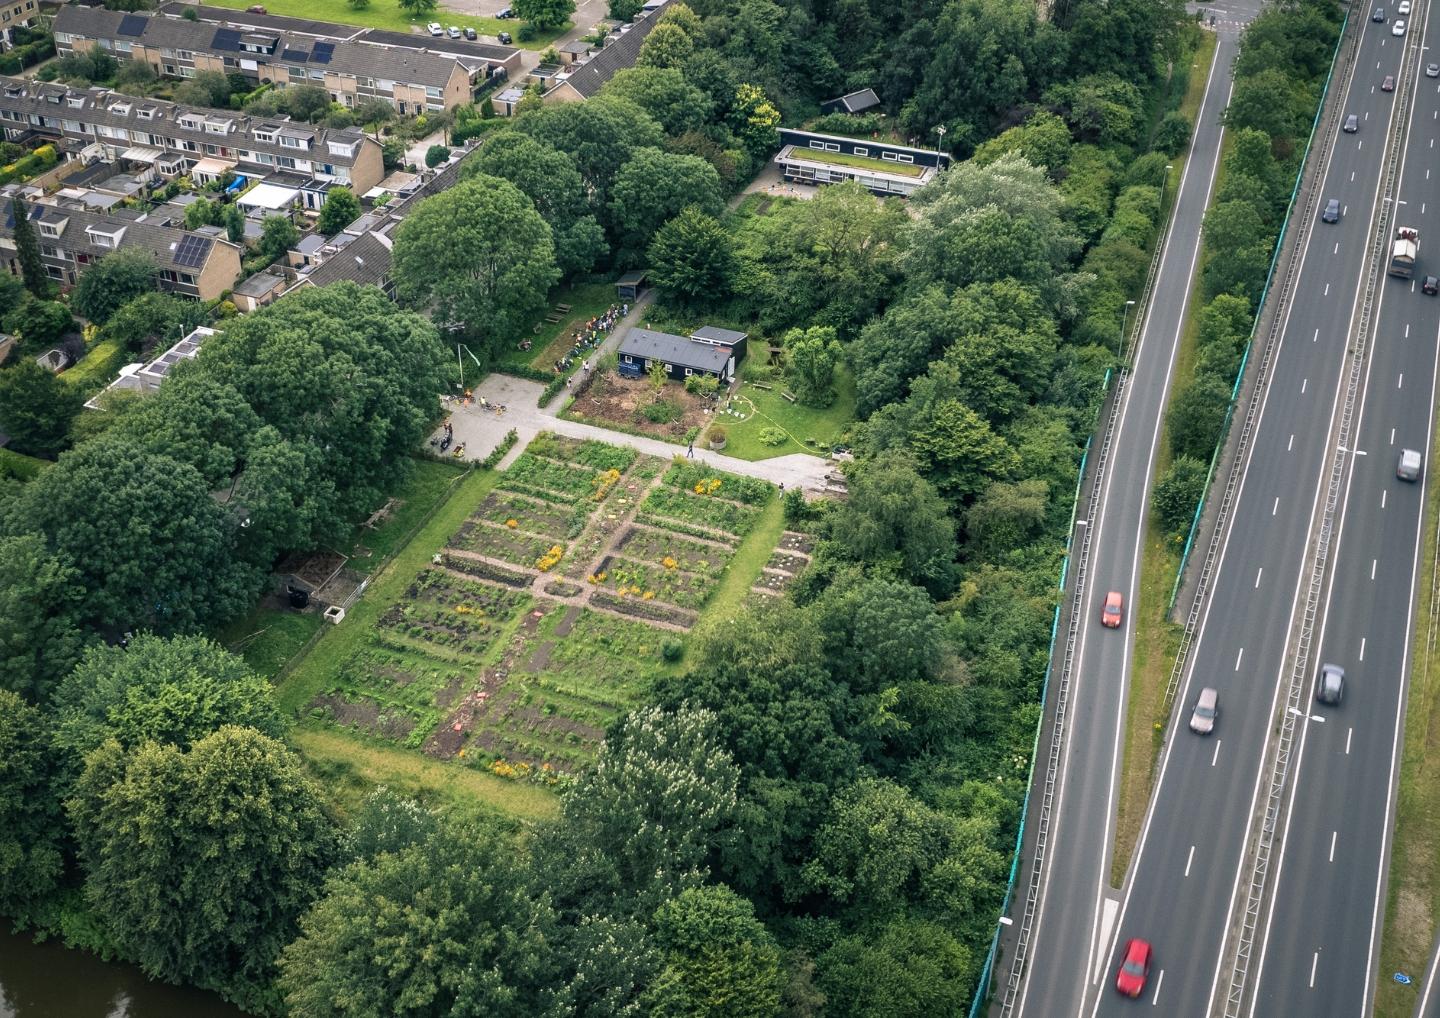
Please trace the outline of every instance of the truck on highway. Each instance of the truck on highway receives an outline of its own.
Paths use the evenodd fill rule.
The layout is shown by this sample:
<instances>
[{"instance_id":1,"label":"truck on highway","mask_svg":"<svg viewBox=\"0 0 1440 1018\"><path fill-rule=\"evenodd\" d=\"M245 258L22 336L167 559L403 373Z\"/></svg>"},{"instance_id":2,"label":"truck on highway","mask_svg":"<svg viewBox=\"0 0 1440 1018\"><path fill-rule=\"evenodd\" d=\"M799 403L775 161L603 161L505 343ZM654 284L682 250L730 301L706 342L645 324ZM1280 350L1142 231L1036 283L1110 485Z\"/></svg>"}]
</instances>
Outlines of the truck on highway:
<instances>
[{"instance_id":1,"label":"truck on highway","mask_svg":"<svg viewBox=\"0 0 1440 1018\"><path fill-rule=\"evenodd\" d=\"M1389 275L1405 279L1413 278L1416 255L1418 251L1419 232L1417 228L1403 226L1398 228L1396 238L1393 244L1392 253L1389 269Z\"/></svg>"}]
</instances>

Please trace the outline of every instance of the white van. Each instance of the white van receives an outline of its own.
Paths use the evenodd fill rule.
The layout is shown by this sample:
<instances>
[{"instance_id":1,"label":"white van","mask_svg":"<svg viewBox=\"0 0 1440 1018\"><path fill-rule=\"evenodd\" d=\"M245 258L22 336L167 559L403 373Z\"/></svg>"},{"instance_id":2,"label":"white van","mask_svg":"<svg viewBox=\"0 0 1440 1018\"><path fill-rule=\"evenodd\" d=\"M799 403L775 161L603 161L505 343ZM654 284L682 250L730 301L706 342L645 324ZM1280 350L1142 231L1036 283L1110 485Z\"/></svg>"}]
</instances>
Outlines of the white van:
<instances>
[{"instance_id":1,"label":"white van","mask_svg":"<svg viewBox=\"0 0 1440 1018\"><path fill-rule=\"evenodd\" d=\"M1399 479L1412 482L1418 480L1421 471L1422 461L1421 452L1410 449L1402 449L1397 468L1397 475Z\"/></svg>"}]
</instances>

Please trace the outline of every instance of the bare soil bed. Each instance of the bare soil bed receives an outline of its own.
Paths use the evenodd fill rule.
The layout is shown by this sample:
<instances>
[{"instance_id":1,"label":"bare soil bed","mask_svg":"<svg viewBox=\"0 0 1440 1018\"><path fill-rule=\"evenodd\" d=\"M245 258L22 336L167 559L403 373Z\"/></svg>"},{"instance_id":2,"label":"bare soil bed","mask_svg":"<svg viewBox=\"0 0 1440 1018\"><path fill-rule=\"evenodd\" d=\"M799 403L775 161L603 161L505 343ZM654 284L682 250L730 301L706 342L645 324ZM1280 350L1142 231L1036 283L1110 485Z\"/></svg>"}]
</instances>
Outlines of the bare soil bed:
<instances>
[{"instance_id":1,"label":"bare soil bed","mask_svg":"<svg viewBox=\"0 0 1440 1018\"><path fill-rule=\"evenodd\" d=\"M615 423L657 438L672 440L682 439L691 428L702 428L709 424L714 414L707 412L712 402L690 394L678 383L668 381L661 393L662 398L674 404L680 411L678 418L660 423L650 421L641 411L655 400L653 389L648 380L629 380L607 371L597 374L588 388L577 397L564 416L601 422Z\"/></svg>"}]
</instances>

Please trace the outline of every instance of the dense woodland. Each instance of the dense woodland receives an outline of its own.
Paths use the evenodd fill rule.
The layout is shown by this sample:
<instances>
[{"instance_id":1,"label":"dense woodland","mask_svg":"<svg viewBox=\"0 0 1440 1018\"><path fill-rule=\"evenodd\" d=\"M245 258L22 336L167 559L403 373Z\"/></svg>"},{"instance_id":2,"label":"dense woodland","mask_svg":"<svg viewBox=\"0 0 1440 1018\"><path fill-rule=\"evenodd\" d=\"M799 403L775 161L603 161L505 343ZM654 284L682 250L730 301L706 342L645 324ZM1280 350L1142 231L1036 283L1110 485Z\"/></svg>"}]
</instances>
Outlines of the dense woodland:
<instances>
[{"instance_id":1,"label":"dense woodland","mask_svg":"<svg viewBox=\"0 0 1440 1018\"><path fill-rule=\"evenodd\" d=\"M171 980L213 988L257 1013L308 1016L955 1015L974 995L1005 887L1027 775L1079 455L1093 423L1126 305L1142 288L1161 212L1161 180L1190 133L1176 109L1196 36L1177 2L1071 0L1040 24L1030 3L975 0L893 5L702 1L673 11L648 40L640 63L588 103L535 108L487 134L460 184L420 205L394 246L400 305L349 284L308 291L233 322L157 394L80 417L53 375L0 372L0 420L32 453L59 458L31 480L0 480L0 913ZM376 792L359 812L340 817L290 747L267 683L204 635L250 608L280 554L323 546L381 502L438 415L448 329L493 353L532 319L556 281L648 262L664 290L657 315L698 315L784 340L798 389L821 401L837 360L854 372L861 394L848 501L807 505L791 491L784 510L823 540L790 599L693 636L683 670L611 730L596 765L564 791L559 820L530 827ZM1242 333L1259 285L1224 252L1256 246L1242 202L1273 238L1315 65L1335 27L1331 0L1296 0L1267 45L1247 45L1237 97L1274 85L1272 66L1307 69L1279 107L1257 94L1226 169L1233 192L1207 221L1207 315ZM933 143L936 125L962 161L903 206L839 185L807 201L723 210L772 150L776 124L817 112L817 99L873 85L905 133ZM163 335L185 310L114 271L81 312L121 338ZM15 308L56 302L18 285L0 295Z\"/></svg>"}]
</instances>

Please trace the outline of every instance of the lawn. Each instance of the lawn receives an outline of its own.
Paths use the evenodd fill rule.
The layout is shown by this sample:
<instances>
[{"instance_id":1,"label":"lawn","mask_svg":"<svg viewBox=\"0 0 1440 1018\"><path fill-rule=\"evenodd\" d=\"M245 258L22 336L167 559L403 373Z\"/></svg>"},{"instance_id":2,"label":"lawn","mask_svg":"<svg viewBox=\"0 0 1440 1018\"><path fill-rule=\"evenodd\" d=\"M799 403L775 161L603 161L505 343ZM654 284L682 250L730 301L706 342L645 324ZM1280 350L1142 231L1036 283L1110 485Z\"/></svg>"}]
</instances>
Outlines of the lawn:
<instances>
[{"instance_id":1,"label":"lawn","mask_svg":"<svg viewBox=\"0 0 1440 1018\"><path fill-rule=\"evenodd\" d=\"M31 480L43 470L53 465L52 461L36 458L6 449L0 447L0 477L12 476L21 481Z\"/></svg>"},{"instance_id":2,"label":"lawn","mask_svg":"<svg viewBox=\"0 0 1440 1018\"><path fill-rule=\"evenodd\" d=\"M410 475L394 496L398 503L384 520L372 529L356 528L351 539L352 547L369 550L369 556L351 558L347 566L361 573L368 573L409 540L420 521L441 502L464 474L465 467L418 458L411 461L413 465Z\"/></svg>"},{"instance_id":3,"label":"lawn","mask_svg":"<svg viewBox=\"0 0 1440 1018\"><path fill-rule=\"evenodd\" d=\"M836 398L828 407L817 409L790 402L781 395L785 385L777 381L769 391L751 382L742 382L733 407L746 416L740 417L718 414L715 420L725 427L727 435L726 455L748 460L758 460L799 452L818 453L839 441L855 418L856 394L854 378L843 364L836 371ZM776 427L786 434L785 442L769 446L760 440L761 431Z\"/></svg>"},{"instance_id":4,"label":"lawn","mask_svg":"<svg viewBox=\"0 0 1440 1018\"><path fill-rule=\"evenodd\" d=\"M492 41L502 29L517 35L520 22L462 15L442 7L431 14L416 18L409 17L398 5L386 0L371 4L363 10L355 10L347 0L266 0L265 5L269 14L368 27L401 32L417 31L423 34L429 21L434 20L447 26L472 27L482 36L489 36ZM543 50L572 27L568 23L560 28L538 33L535 39L525 43L515 42L522 49ZM206 5L238 10L251 6L250 0L202 0Z\"/></svg>"},{"instance_id":5,"label":"lawn","mask_svg":"<svg viewBox=\"0 0 1440 1018\"><path fill-rule=\"evenodd\" d=\"M239 653L258 675L273 680L324 623L319 611L303 612L263 607L259 607L215 634L217 641L233 652Z\"/></svg>"},{"instance_id":6,"label":"lawn","mask_svg":"<svg viewBox=\"0 0 1440 1018\"><path fill-rule=\"evenodd\" d=\"M905 176L918 177L922 175L926 168L912 164L882 160L836 152L811 152L807 149L796 149L796 158L808 157L816 161L849 166L874 171L886 172Z\"/></svg>"},{"instance_id":7,"label":"lawn","mask_svg":"<svg viewBox=\"0 0 1440 1018\"><path fill-rule=\"evenodd\" d=\"M61 379L91 395L110 383L118 374L119 370L126 362L126 355L117 340L108 340L96 344L75 364L60 374Z\"/></svg>"},{"instance_id":8,"label":"lawn","mask_svg":"<svg viewBox=\"0 0 1440 1018\"><path fill-rule=\"evenodd\" d=\"M573 348L569 338L579 324L603 313L611 304L616 303L616 291L613 283L587 283L560 287L550 294L547 309L556 304L570 304L573 310L560 321L553 323L545 321L543 314L528 337L532 344L530 351L522 351L512 347L503 352L497 359L495 369L501 372L520 366L542 371L551 371L558 360Z\"/></svg>"}]
</instances>

